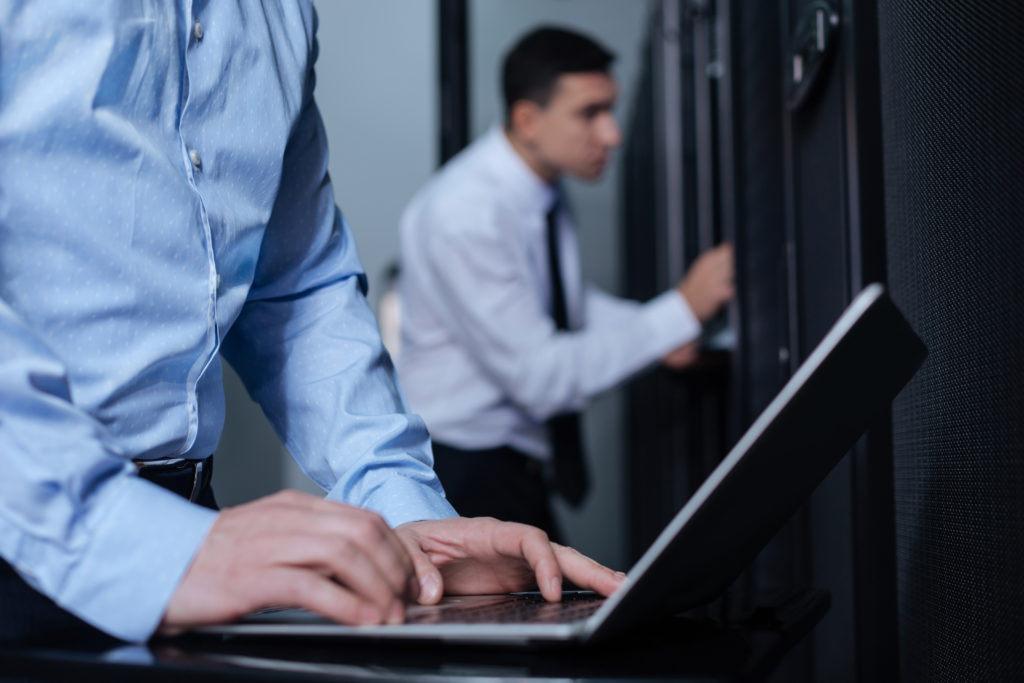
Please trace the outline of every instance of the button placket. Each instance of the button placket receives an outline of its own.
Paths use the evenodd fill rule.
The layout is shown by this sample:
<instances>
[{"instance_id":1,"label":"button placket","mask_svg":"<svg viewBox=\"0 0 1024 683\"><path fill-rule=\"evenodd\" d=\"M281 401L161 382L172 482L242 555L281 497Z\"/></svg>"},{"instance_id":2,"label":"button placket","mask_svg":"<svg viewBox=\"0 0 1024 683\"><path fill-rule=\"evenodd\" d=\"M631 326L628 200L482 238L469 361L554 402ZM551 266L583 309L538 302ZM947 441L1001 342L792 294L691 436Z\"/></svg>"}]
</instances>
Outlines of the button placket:
<instances>
[{"instance_id":1,"label":"button placket","mask_svg":"<svg viewBox=\"0 0 1024 683\"><path fill-rule=\"evenodd\" d=\"M202 167L202 159L197 149L193 148L188 150L188 156L193 166L196 170L200 170ZM197 43L202 40L204 34L202 25L199 19L195 18L193 26L193 35Z\"/></svg>"}]
</instances>

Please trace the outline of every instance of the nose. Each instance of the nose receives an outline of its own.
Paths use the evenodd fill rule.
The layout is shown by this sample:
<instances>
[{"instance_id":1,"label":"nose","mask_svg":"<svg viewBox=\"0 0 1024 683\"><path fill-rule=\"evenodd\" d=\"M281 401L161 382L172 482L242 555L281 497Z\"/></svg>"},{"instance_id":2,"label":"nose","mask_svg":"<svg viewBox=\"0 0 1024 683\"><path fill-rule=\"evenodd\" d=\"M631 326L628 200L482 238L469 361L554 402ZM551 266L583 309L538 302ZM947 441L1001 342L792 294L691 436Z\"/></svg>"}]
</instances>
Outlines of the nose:
<instances>
[{"instance_id":1,"label":"nose","mask_svg":"<svg viewBox=\"0 0 1024 683\"><path fill-rule=\"evenodd\" d=\"M612 113L608 112L601 117L599 125L600 140L604 146L610 148L619 146L622 141L622 133L616 119Z\"/></svg>"}]
</instances>

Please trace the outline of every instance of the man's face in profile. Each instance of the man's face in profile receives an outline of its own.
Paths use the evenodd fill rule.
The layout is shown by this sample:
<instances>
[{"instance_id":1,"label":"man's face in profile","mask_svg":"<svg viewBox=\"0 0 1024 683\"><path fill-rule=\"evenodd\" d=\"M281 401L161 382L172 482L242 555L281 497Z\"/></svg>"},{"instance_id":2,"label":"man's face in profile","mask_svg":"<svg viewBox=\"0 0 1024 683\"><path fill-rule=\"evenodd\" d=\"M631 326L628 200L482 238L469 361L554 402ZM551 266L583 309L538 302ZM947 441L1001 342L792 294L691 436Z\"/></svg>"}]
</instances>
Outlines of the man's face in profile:
<instances>
[{"instance_id":1,"label":"man's face in profile","mask_svg":"<svg viewBox=\"0 0 1024 683\"><path fill-rule=\"evenodd\" d=\"M534 148L543 164L560 174L566 173L585 180L593 180L600 177L609 160L611 149L621 144L622 135L612 111L617 95L617 87L614 79L608 74L601 72L589 72L560 75L548 104L538 109L534 129Z\"/></svg>"}]
</instances>

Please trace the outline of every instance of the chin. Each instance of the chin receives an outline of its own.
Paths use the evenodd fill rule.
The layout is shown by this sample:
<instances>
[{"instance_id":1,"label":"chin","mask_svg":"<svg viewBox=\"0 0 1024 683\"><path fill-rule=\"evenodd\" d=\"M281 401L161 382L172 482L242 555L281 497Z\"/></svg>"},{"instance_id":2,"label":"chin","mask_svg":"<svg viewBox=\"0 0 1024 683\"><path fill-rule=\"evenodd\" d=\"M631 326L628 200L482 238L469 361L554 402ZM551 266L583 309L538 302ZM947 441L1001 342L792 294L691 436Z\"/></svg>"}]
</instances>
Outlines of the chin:
<instances>
[{"instance_id":1,"label":"chin","mask_svg":"<svg viewBox=\"0 0 1024 683\"><path fill-rule=\"evenodd\" d=\"M605 165L598 168L590 168L582 170L574 174L578 178L585 181L596 181L601 178L605 170Z\"/></svg>"}]
</instances>

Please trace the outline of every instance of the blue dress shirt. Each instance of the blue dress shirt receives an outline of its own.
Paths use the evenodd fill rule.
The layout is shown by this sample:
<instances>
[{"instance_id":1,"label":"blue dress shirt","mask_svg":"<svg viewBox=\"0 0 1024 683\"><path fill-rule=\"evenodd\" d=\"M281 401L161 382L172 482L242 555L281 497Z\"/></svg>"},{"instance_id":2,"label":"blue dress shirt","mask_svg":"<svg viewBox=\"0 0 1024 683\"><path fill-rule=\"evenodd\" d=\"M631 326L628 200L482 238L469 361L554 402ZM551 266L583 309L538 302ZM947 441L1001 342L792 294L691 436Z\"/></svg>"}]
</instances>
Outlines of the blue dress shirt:
<instances>
[{"instance_id":1,"label":"blue dress shirt","mask_svg":"<svg viewBox=\"0 0 1024 683\"><path fill-rule=\"evenodd\" d=\"M216 516L136 477L131 458L203 457L214 451L224 419L220 353L232 364L305 471L334 499L376 509L392 524L454 515L432 471L428 437L421 419L409 413L364 295L366 285L351 233L334 202L327 166L325 133L313 98L316 19L310 2L0 2L0 554L31 584L83 619L124 640L146 640Z\"/></svg>"}]
</instances>

